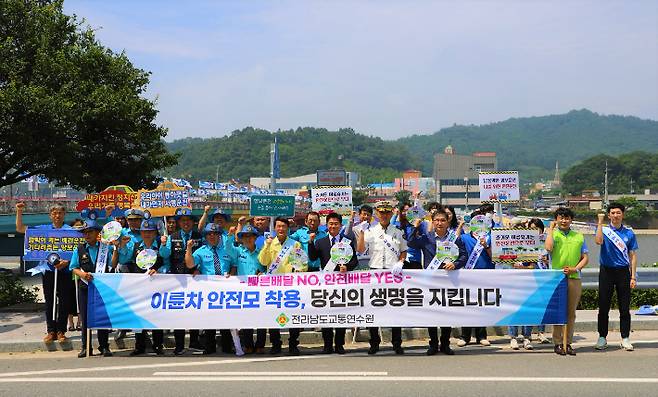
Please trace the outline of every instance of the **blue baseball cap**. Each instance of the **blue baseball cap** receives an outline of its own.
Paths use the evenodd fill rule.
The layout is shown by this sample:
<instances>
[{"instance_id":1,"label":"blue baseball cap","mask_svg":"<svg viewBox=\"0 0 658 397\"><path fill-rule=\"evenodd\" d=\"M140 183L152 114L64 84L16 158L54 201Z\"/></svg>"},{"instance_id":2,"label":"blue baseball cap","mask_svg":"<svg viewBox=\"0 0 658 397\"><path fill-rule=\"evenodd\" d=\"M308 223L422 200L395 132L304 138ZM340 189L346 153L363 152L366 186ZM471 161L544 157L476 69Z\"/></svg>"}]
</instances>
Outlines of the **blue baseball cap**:
<instances>
[{"instance_id":1,"label":"blue baseball cap","mask_svg":"<svg viewBox=\"0 0 658 397\"><path fill-rule=\"evenodd\" d=\"M100 231L102 230L102 227L94 220L86 220L83 225L78 229L83 232L90 229Z\"/></svg>"},{"instance_id":2,"label":"blue baseball cap","mask_svg":"<svg viewBox=\"0 0 658 397\"><path fill-rule=\"evenodd\" d=\"M219 225L212 223L210 223L206 225L203 231L204 236L208 234L209 233L215 233L222 234L223 230Z\"/></svg>"},{"instance_id":3,"label":"blue baseball cap","mask_svg":"<svg viewBox=\"0 0 658 397\"><path fill-rule=\"evenodd\" d=\"M130 208L125 211L124 214L127 219L135 219L144 218L144 213L141 209Z\"/></svg>"},{"instance_id":4,"label":"blue baseball cap","mask_svg":"<svg viewBox=\"0 0 658 397\"><path fill-rule=\"evenodd\" d=\"M175 219L178 220L185 216L189 217L193 220L196 220L196 218L193 214L191 209L187 208L180 208L176 210L175 215Z\"/></svg>"},{"instance_id":5,"label":"blue baseball cap","mask_svg":"<svg viewBox=\"0 0 658 397\"><path fill-rule=\"evenodd\" d=\"M253 227L254 226L247 224L249 225L244 226L242 230L239 232L238 233L238 237L241 238L245 235L247 234L251 234L255 236L257 236L260 234L257 229Z\"/></svg>"},{"instance_id":6,"label":"blue baseball cap","mask_svg":"<svg viewBox=\"0 0 658 397\"><path fill-rule=\"evenodd\" d=\"M226 222L230 221L230 215L226 213L225 213L220 209L216 209L211 215L210 219L213 220L214 220L215 216L218 215L223 217Z\"/></svg>"},{"instance_id":7,"label":"blue baseball cap","mask_svg":"<svg viewBox=\"0 0 658 397\"><path fill-rule=\"evenodd\" d=\"M157 231L158 229L158 223L153 219L146 219L141 222L140 228L139 231Z\"/></svg>"}]
</instances>

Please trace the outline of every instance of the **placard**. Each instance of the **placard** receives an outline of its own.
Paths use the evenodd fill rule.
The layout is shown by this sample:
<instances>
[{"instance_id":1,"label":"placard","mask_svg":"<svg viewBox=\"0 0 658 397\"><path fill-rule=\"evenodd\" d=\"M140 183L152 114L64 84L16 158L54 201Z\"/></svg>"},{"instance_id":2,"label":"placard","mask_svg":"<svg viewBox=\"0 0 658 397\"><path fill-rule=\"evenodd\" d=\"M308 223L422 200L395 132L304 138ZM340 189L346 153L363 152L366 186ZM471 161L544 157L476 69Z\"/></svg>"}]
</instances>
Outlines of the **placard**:
<instances>
[{"instance_id":1,"label":"placard","mask_svg":"<svg viewBox=\"0 0 658 397\"><path fill-rule=\"evenodd\" d=\"M59 259L70 260L74 249L80 244L85 242L83 235L78 231L70 229L37 229L28 227L25 234L24 243L24 261L46 261L51 254L57 254Z\"/></svg>"},{"instance_id":2,"label":"placard","mask_svg":"<svg viewBox=\"0 0 658 397\"><path fill-rule=\"evenodd\" d=\"M174 216L178 209L186 208L191 209L190 198L190 194L188 190L178 186L172 182L166 181L159 185L155 190L148 190L140 189L138 192L138 198L136 199L135 206L149 212L151 217Z\"/></svg>"},{"instance_id":3,"label":"placard","mask_svg":"<svg viewBox=\"0 0 658 397\"><path fill-rule=\"evenodd\" d=\"M327 187L325 188L313 188L311 192L311 200L312 210L318 212L321 216L325 216L333 212L340 214L343 216L349 216L353 210L352 197L352 187Z\"/></svg>"},{"instance_id":4,"label":"placard","mask_svg":"<svg viewBox=\"0 0 658 397\"><path fill-rule=\"evenodd\" d=\"M250 216L269 216L276 217L281 216L286 217L290 217L294 216L295 208L295 196L271 195L252 195L250 198L250 208L249 212Z\"/></svg>"},{"instance_id":5,"label":"placard","mask_svg":"<svg viewBox=\"0 0 658 397\"><path fill-rule=\"evenodd\" d=\"M496 228L491 230L491 241L492 261L498 263L533 262L537 262L541 253L543 247L540 242L539 229L498 229Z\"/></svg>"},{"instance_id":6,"label":"placard","mask_svg":"<svg viewBox=\"0 0 658 397\"><path fill-rule=\"evenodd\" d=\"M479 181L480 199L482 203L503 203L518 202L520 199L518 171L495 171L493 172L479 172Z\"/></svg>"}]
</instances>

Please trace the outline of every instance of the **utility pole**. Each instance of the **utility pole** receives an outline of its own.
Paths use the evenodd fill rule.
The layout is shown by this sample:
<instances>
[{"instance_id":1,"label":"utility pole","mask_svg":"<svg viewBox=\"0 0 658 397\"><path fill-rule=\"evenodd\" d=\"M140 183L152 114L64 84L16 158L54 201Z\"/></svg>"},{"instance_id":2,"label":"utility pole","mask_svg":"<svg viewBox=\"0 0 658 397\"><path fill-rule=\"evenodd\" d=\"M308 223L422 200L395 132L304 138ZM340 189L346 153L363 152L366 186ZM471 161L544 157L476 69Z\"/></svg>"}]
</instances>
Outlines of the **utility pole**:
<instances>
[{"instance_id":1,"label":"utility pole","mask_svg":"<svg viewBox=\"0 0 658 397\"><path fill-rule=\"evenodd\" d=\"M604 207L607 207L608 203L608 163L606 159L605 165L604 184Z\"/></svg>"}]
</instances>

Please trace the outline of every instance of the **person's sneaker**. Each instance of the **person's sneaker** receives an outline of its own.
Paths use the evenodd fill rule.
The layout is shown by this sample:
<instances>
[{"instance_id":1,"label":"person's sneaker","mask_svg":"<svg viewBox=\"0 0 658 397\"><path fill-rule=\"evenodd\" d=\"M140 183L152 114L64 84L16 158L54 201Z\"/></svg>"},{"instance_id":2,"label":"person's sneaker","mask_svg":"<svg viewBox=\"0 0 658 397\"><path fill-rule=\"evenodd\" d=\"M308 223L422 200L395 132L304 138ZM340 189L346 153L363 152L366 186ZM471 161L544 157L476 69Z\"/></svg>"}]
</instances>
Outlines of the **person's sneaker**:
<instances>
[{"instance_id":1,"label":"person's sneaker","mask_svg":"<svg viewBox=\"0 0 658 397\"><path fill-rule=\"evenodd\" d=\"M567 354L572 356L576 356L576 352L575 351L571 345L572 344L568 344L567 347L566 352Z\"/></svg>"},{"instance_id":2,"label":"person's sneaker","mask_svg":"<svg viewBox=\"0 0 658 397\"><path fill-rule=\"evenodd\" d=\"M77 357L80 358L85 358L87 355L87 350L84 348L78 353Z\"/></svg>"},{"instance_id":3,"label":"person's sneaker","mask_svg":"<svg viewBox=\"0 0 658 397\"><path fill-rule=\"evenodd\" d=\"M54 332L50 332L43 338L43 342L47 344L52 343L57 339L57 334Z\"/></svg>"},{"instance_id":4,"label":"person's sneaker","mask_svg":"<svg viewBox=\"0 0 658 397\"><path fill-rule=\"evenodd\" d=\"M533 350L533 347L530 340L528 339L524 339L523 342L523 348L526 350Z\"/></svg>"},{"instance_id":5,"label":"person's sneaker","mask_svg":"<svg viewBox=\"0 0 658 397\"><path fill-rule=\"evenodd\" d=\"M189 348L190 351L195 352L201 352L205 349L204 348L200 343L190 343Z\"/></svg>"},{"instance_id":6,"label":"person's sneaker","mask_svg":"<svg viewBox=\"0 0 658 397\"><path fill-rule=\"evenodd\" d=\"M595 346L595 349L598 350L603 350L607 348L608 347L606 338L604 337L599 337Z\"/></svg>"},{"instance_id":7,"label":"person's sneaker","mask_svg":"<svg viewBox=\"0 0 658 397\"><path fill-rule=\"evenodd\" d=\"M458 347L463 347L467 345L467 342L463 339L458 339L457 344Z\"/></svg>"},{"instance_id":8,"label":"person's sneaker","mask_svg":"<svg viewBox=\"0 0 658 397\"><path fill-rule=\"evenodd\" d=\"M102 348L104 349L99 349L101 357L112 357L113 355L109 348Z\"/></svg>"},{"instance_id":9,"label":"person's sneaker","mask_svg":"<svg viewBox=\"0 0 658 397\"><path fill-rule=\"evenodd\" d=\"M621 344L621 348L625 349L627 351L633 351L634 349L633 345L630 342L629 338L623 338Z\"/></svg>"},{"instance_id":10,"label":"person's sneaker","mask_svg":"<svg viewBox=\"0 0 658 397\"><path fill-rule=\"evenodd\" d=\"M550 343L550 341L545 335L543 332L539 332L538 335L538 339L541 344L546 344Z\"/></svg>"},{"instance_id":11,"label":"person's sneaker","mask_svg":"<svg viewBox=\"0 0 658 397\"><path fill-rule=\"evenodd\" d=\"M564 350L562 345L561 344L559 345L555 345L554 350L555 353L559 355L564 356L566 355L566 352Z\"/></svg>"},{"instance_id":12,"label":"person's sneaker","mask_svg":"<svg viewBox=\"0 0 658 397\"><path fill-rule=\"evenodd\" d=\"M173 352L174 355L179 356L184 355L185 351L185 349L175 349Z\"/></svg>"},{"instance_id":13,"label":"person's sneaker","mask_svg":"<svg viewBox=\"0 0 658 397\"><path fill-rule=\"evenodd\" d=\"M426 352L426 355L431 356L435 355L439 352L438 347L434 346L430 346Z\"/></svg>"},{"instance_id":14,"label":"person's sneaker","mask_svg":"<svg viewBox=\"0 0 658 397\"><path fill-rule=\"evenodd\" d=\"M402 355L404 354L404 350L402 346L395 346L393 349L396 355Z\"/></svg>"},{"instance_id":15,"label":"person's sneaker","mask_svg":"<svg viewBox=\"0 0 658 397\"><path fill-rule=\"evenodd\" d=\"M368 351L368 355L375 355L379 350L379 346L377 345L371 345Z\"/></svg>"},{"instance_id":16,"label":"person's sneaker","mask_svg":"<svg viewBox=\"0 0 658 397\"><path fill-rule=\"evenodd\" d=\"M491 344L487 339L483 339L479 341L479 344L483 346L490 346Z\"/></svg>"},{"instance_id":17,"label":"person's sneaker","mask_svg":"<svg viewBox=\"0 0 658 397\"><path fill-rule=\"evenodd\" d=\"M455 354L453 350L448 346L441 346L439 350L441 352L446 355L453 355Z\"/></svg>"},{"instance_id":18,"label":"person's sneaker","mask_svg":"<svg viewBox=\"0 0 658 397\"><path fill-rule=\"evenodd\" d=\"M64 343L68 342L68 338L66 336L64 332L59 332L56 334L57 338L57 342L60 343Z\"/></svg>"},{"instance_id":19,"label":"person's sneaker","mask_svg":"<svg viewBox=\"0 0 658 397\"><path fill-rule=\"evenodd\" d=\"M516 338L512 337L512 339L510 341L510 348L513 350L517 350L519 349L518 340L517 342Z\"/></svg>"}]
</instances>

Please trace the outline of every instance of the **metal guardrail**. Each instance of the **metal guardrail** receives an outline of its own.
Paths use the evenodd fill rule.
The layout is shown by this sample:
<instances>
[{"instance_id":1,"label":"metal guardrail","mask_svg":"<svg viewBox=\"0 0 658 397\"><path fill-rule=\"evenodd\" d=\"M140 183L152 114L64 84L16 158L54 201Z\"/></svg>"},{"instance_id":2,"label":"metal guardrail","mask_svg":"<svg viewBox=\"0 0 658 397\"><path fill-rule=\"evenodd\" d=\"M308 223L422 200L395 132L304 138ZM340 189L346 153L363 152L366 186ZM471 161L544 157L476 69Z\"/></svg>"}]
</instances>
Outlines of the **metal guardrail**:
<instances>
[{"instance_id":1,"label":"metal guardrail","mask_svg":"<svg viewBox=\"0 0 658 397\"><path fill-rule=\"evenodd\" d=\"M637 284L636 288L641 289L651 289L658 288L658 268L637 267ZM581 275L583 289L593 289L598 290L599 267L594 268L586 268L582 270Z\"/></svg>"}]
</instances>

